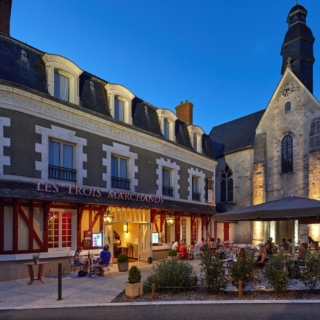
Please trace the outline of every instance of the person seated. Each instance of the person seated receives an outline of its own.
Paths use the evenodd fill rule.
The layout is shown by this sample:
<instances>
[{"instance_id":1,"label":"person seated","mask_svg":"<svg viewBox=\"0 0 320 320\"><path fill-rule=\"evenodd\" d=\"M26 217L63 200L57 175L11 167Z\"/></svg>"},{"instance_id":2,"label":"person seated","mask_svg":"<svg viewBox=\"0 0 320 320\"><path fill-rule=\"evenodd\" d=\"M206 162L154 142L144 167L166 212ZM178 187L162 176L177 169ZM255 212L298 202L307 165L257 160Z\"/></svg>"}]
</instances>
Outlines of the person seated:
<instances>
[{"instance_id":1,"label":"person seated","mask_svg":"<svg viewBox=\"0 0 320 320\"><path fill-rule=\"evenodd\" d=\"M208 246L210 250L214 248L215 246L215 239L213 238L212 237L208 243Z\"/></svg>"},{"instance_id":2,"label":"person seated","mask_svg":"<svg viewBox=\"0 0 320 320\"><path fill-rule=\"evenodd\" d=\"M199 240L197 244L201 246L200 247L204 246L206 243L204 238L201 238L201 240Z\"/></svg>"},{"instance_id":3,"label":"person seated","mask_svg":"<svg viewBox=\"0 0 320 320\"><path fill-rule=\"evenodd\" d=\"M254 265L256 268L260 268L262 269L267 261L268 257L266 252L265 247L260 247L259 252L259 254L256 260L255 262L254 260Z\"/></svg>"},{"instance_id":4,"label":"person seated","mask_svg":"<svg viewBox=\"0 0 320 320\"><path fill-rule=\"evenodd\" d=\"M73 265L76 266L83 266L83 268L82 270L87 273L87 259L86 259L81 255L82 249L82 248L80 245L76 250L74 256L74 260Z\"/></svg>"},{"instance_id":5,"label":"person seated","mask_svg":"<svg viewBox=\"0 0 320 320\"><path fill-rule=\"evenodd\" d=\"M282 249L286 252L288 252L289 244L286 240L286 238L284 238L283 237L282 242L280 246L281 248Z\"/></svg>"},{"instance_id":6,"label":"person seated","mask_svg":"<svg viewBox=\"0 0 320 320\"><path fill-rule=\"evenodd\" d=\"M101 266L108 265L111 257L111 254L109 250L109 246L107 245L105 245L103 249L103 251L101 251L99 259L93 264L90 265L90 269L94 269L95 270L96 268L100 268ZM93 273L93 277L97 276L98 274Z\"/></svg>"},{"instance_id":7,"label":"person seated","mask_svg":"<svg viewBox=\"0 0 320 320\"><path fill-rule=\"evenodd\" d=\"M172 245L172 250L178 250L179 246L179 242L177 239Z\"/></svg>"},{"instance_id":8,"label":"person seated","mask_svg":"<svg viewBox=\"0 0 320 320\"><path fill-rule=\"evenodd\" d=\"M219 255L219 258L222 260L226 258L226 254L225 253L222 245L221 245L217 248L216 253L220 254Z\"/></svg>"},{"instance_id":9,"label":"person seated","mask_svg":"<svg viewBox=\"0 0 320 320\"><path fill-rule=\"evenodd\" d=\"M308 244L304 243L301 243L299 248L299 252L297 256L297 260L301 263L297 263L300 265L304 265L304 261L306 257L308 250Z\"/></svg>"},{"instance_id":10,"label":"person seated","mask_svg":"<svg viewBox=\"0 0 320 320\"><path fill-rule=\"evenodd\" d=\"M246 256L246 252L244 248L240 248L240 249L237 255L237 258L245 258Z\"/></svg>"},{"instance_id":11,"label":"person seated","mask_svg":"<svg viewBox=\"0 0 320 320\"><path fill-rule=\"evenodd\" d=\"M186 246L182 246L182 244L179 248L178 258L179 257L181 259L186 259L188 258L188 254Z\"/></svg>"},{"instance_id":12,"label":"person seated","mask_svg":"<svg viewBox=\"0 0 320 320\"><path fill-rule=\"evenodd\" d=\"M311 238L313 237L308 236L308 241L310 248L317 250L319 249L318 244L319 243Z\"/></svg>"},{"instance_id":13,"label":"person seated","mask_svg":"<svg viewBox=\"0 0 320 320\"><path fill-rule=\"evenodd\" d=\"M268 240L265 244L265 249L268 256L272 256L273 255L272 246L271 242Z\"/></svg>"}]
</instances>

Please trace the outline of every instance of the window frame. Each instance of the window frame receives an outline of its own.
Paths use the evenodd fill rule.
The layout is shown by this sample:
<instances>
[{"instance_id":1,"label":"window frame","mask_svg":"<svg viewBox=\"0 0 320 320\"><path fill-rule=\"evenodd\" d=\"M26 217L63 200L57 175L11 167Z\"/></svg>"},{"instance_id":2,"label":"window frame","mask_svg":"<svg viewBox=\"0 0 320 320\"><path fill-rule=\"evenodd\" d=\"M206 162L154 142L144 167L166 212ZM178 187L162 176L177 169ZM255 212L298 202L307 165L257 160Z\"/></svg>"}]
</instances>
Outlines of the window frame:
<instances>
[{"instance_id":1,"label":"window frame","mask_svg":"<svg viewBox=\"0 0 320 320\"><path fill-rule=\"evenodd\" d=\"M130 159L127 158L116 154L111 154L111 188L121 189L126 190L130 190L130 179L128 179L129 167L129 163ZM125 177L122 176L122 169L121 160L125 160L126 162ZM117 159L117 176L114 175L113 159Z\"/></svg>"},{"instance_id":2,"label":"window frame","mask_svg":"<svg viewBox=\"0 0 320 320\"><path fill-rule=\"evenodd\" d=\"M189 135L191 144L195 151L199 153L202 153L202 136L204 133L204 132L199 126L189 125L188 128Z\"/></svg>"},{"instance_id":3,"label":"window frame","mask_svg":"<svg viewBox=\"0 0 320 320\"><path fill-rule=\"evenodd\" d=\"M205 200L206 190L205 191L206 182L205 184L206 177L205 173L197 168L192 167L188 169L188 200L190 201L203 202L207 201ZM197 179L197 185L199 196L198 194L197 199L195 199L194 194L193 183L193 179Z\"/></svg>"},{"instance_id":4,"label":"window frame","mask_svg":"<svg viewBox=\"0 0 320 320\"><path fill-rule=\"evenodd\" d=\"M229 166L228 164L225 164L221 170L220 173L219 177L220 187L220 202L233 202L234 200L234 190L233 192L234 186L233 172L232 170ZM223 192L223 188L222 189L223 181L225 186L225 191ZM222 197L222 192L223 194L226 196ZM225 175L225 177L223 177L223 172Z\"/></svg>"},{"instance_id":5,"label":"window frame","mask_svg":"<svg viewBox=\"0 0 320 320\"><path fill-rule=\"evenodd\" d=\"M291 112L292 110L292 105L291 101L287 101L286 103L285 101L284 108L284 114L287 114ZM289 106L289 108L286 107Z\"/></svg>"},{"instance_id":6,"label":"window frame","mask_svg":"<svg viewBox=\"0 0 320 320\"><path fill-rule=\"evenodd\" d=\"M157 109L156 112L157 112L161 130L162 134L164 138L174 142L176 141L175 132L175 124L177 119L178 119L176 115L170 110L166 109ZM166 120L168 124L168 137L166 137L165 130L165 126L164 124Z\"/></svg>"},{"instance_id":7,"label":"window frame","mask_svg":"<svg viewBox=\"0 0 320 320\"><path fill-rule=\"evenodd\" d=\"M56 72L70 79L69 88L69 98L68 102L78 105L80 100L79 97L79 78L83 71L75 64L69 60L61 56L57 55L53 55L45 53L42 57L43 61L45 62L47 78L47 82L48 90L51 96L55 97L55 85L54 76ZM57 97L55 98L62 100L61 98Z\"/></svg>"},{"instance_id":8,"label":"window frame","mask_svg":"<svg viewBox=\"0 0 320 320\"><path fill-rule=\"evenodd\" d=\"M162 193L164 196L168 196L173 197L173 189L174 191L172 180L173 175L173 171L171 168L163 167L162 168ZM166 171L169 175L169 182L167 185L166 183L165 175Z\"/></svg>"},{"instance_id":9,"label":"window frame","mask_svg":"<svg viewBox=\"0 0 320 320\"><path fill-rule=\"evenodd\" d=\"M281 141L281 173L285 174L286 173L291 173L294 171L293 164L293 139L292 135L288 134L284 136ZM289 158L291 157L291 160L285 160L284 158L284 154L286 151L286 157ZM287 140L290 140L290 144L288 144L289 141ZM284 162L287 161L287 163Z\"/></svg>"},{"instance_id":10,"label":"window frame","mask_svg":"<svg viewBox=\"0 0 320 320\"><path fill-rule=\"evenodd\" d=\"M76 153L75 150L76 146L74 144L50 137L49 140L49 146L48 169L48 178L51 179L67 181L77 182L77 171L75 168L75 162L76 164L75 157ZM54 164L50 163L51 161L51 147L52 143L56 143L59 144L59 165ZM65 158L64 146L72 147L72 166L71 168L64 166ZM71 177L69 178L65 179L67 178L65 177Z\"/></svg>"},{"instance_id":11,"label":"window frame","mask_svg":"<svg viewBox=\"0 0 320 320\"><path fill-rule=\"evenodd\" d=\"M105 90L107 91L109 106L109 110L111 115L115 120L123 122L132 125L132 100L134 99L135 95L130 91L126 88L120 85L118 85L109 83L105 86ZM117 120L115 117L115 99L117 99L123 102L124 104L124 117L123 121L121 120Z\"/></svg>"}]
</instances>

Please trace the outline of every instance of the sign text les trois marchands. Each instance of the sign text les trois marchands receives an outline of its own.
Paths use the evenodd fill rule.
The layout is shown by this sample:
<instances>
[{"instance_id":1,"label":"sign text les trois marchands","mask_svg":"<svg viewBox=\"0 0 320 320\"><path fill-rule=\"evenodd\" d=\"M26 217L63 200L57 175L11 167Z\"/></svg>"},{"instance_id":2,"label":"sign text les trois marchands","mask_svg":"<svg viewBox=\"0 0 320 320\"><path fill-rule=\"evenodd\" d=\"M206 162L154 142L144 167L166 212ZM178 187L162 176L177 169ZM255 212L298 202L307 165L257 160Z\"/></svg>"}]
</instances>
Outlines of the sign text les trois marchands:
<instances>
[{"instance_id":1,"label":"sign text les trois marchands","mask_svg":"<svg viewBox=\"0 0 320 320\"><path fill-rule=\"evenodd\" d=\"M47 183L49 182L44 183L36 182L36 191L42 192L53 193L66 193L69 195L75 195L91 197L98 197L96 198L104 197L108 199L112 199L132 201L148 202L159 203L163 203L163 197L158 196L154 195L149 195L137 193L122 192L118 192L114 191L103 192L98 188L82 187L71 185L67 185L61 190L57 184L53 183Z\"/></svg>"}]
</instances>

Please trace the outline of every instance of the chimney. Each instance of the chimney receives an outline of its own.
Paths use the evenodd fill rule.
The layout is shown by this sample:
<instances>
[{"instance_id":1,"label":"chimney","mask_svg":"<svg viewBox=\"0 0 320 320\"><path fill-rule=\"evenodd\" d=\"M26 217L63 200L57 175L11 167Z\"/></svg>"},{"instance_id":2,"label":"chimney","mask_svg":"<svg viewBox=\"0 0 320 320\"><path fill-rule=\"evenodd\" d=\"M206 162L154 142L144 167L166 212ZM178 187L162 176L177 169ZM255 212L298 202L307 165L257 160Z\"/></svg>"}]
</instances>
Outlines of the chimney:
<instances>
[{"instance_id":1,"label":"chimney","mask_svg":"<svg viewBox=\"0 0 320 320\"><path fill-rule=\"evenodd\" d=\"M12 0L0 0L0 33L10 36L10 20L11 12Z\"/></svg>"},{"instance_id":2,"label":"chimney","mask_svg":"<svg viewBox=\"0 0 320 320\"><path fill-rule=\"evenodd\" d=\"M179 104L175 109L176 109L176 114L179 119L183 121L189 125L192 125L193 123L193 104L187 100L183 103L184 102L180 102L180 106Z\"/></svg>"}]
</instances>

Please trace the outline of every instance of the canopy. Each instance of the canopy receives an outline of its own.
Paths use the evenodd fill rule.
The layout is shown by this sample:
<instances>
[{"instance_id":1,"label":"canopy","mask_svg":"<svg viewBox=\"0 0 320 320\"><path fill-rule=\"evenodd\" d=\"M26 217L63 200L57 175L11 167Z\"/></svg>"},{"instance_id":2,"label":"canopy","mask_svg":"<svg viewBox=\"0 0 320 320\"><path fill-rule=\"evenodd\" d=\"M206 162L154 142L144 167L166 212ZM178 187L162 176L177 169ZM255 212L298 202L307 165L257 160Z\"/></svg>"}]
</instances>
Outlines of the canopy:
<instances>
[{"instance_id":1,"label":"canopy","mask_svg":"<svg viewBox=\"0 0 320 320\"><path fill-rule=\"evenodd\" d=\"M223 213L214 215L214 220L219 222L224 221L258 221L293 220L299 220L299 223L303 223L307 224L314 223L320 223L320 201L312 199L293 196L276 200L260 204L238 209Z\"/></svg>"}]
</instances>

